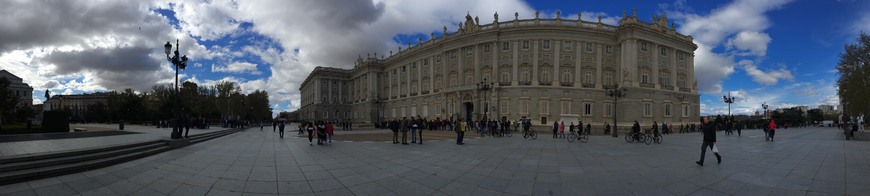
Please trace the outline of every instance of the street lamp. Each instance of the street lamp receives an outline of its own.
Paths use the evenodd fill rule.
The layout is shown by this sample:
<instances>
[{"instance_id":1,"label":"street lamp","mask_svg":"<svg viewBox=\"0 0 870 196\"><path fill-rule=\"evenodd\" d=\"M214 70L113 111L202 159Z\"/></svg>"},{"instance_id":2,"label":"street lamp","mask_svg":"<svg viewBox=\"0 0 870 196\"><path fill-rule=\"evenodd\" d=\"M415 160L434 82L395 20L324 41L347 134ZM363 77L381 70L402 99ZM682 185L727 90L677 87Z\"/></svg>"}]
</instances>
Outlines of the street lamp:
<instances>
[{"instance_id":1,"label":"street lamp","mask_svg":"<svg viewBox=\"0 0 870 196\"><path fill-rule=\"evenodd\" d=\"M483 91L484 95L483 97L484 101L483 110L484 110L483 119L487 119L487 111L489 110L488 108L486 92L492 90L493 84L492 82L487 83L487 78L484 78L481 82L477 84L477 86L478 90Z\"/></svg>"},{"instance_id":2,"label":"street lamp","mask_svg":"<svg viewBox=\"0 0 870 196\"><path fill-rule=\"evenodd\" d=\"M611 133L613 137L618 137L617 130L617 113L616 115L617 107L617 99L621 97L625 97L626 95L626 91L627 91L624 87L620 89L618 84L613 84L615 85L604 85L604 88L606 95L614 98L613 117L613 130L611 130Z\"/></svg>"},{"instance_id":3,"label":"street lamp","mask_svg":"<svg viewBox=\"0 0 870 196\"><path fill-rule=\"evenodd\" d=\"M380 103L382 103L382 100L378 97L376 97L372 100L375 105L376 117L376 126L379 122L380 123L381 112ZM381 126L377 127L380 128L380 127Z\"/></svg>"},{"instance_id":4,"label":"street lamp","mask_svg":"<svg viewBox=\"0 0 870 196\"><path fill-rule=\"evenodd\" d=\"M736 98L730 95L732 94L729 91L728 95L724 95L723 98L724 102L728 104L729 113L728 114L729 117L733 117L731 115L731 104L735 102Z\"/></svg>"},{"instance_id":5,"label":"street lamp","mask_svg":"<svg viewBox=\"0 0 870 196\"><path fill-rule=\"evenodd\" d=\"M173 56L170 56L172 47L171 43L167 42L164 46L168 62L169 60L175 67L175 83L174 98L173 117L175 123L173 123L173 131L171 135L171 139L181 139L181 130L179 130L179 125L180 123L178 117L178 109L180 106L178 96L179 96L178 87L178 69L185 69L187 65L188 59L186 55L180 56L178 48L180 48L179 40L177 38L176 49Z\"/></svg>"},{"instance_id":6,"label":"street lamp","mask_svg":"<svg viewBox=\"0 0 870 196\"><path fill-rule=\"evenodd\" d=\"M764 118L767 118L767 114L769 105L765 104L767 103L765 101L762 105L762 106L764 110Z\"/></svg>"}]
</instances>

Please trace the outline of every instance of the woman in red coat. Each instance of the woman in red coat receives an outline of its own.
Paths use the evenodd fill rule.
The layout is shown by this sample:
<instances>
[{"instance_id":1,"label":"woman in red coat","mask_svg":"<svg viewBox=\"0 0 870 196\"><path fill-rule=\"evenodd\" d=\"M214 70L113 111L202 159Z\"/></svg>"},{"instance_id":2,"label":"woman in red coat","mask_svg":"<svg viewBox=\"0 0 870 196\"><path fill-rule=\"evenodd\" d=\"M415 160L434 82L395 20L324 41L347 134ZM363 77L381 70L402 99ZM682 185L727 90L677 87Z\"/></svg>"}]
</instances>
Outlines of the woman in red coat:
<instances>
[{"instance_id":1,"label":"woman in red coat","mask_svg":"<svg viewBox=\"0 0 870 196\"><path fill-rule=\"evenodd\" d=\"M774 120L772 119L771 119L768 125L768 135L769 141L773 142L774 140L774 135L776 127L776 124Z\"/></svg>"},{"instance_id":2,"label":"woman in red coat","mask_svg":"<svg viewBox=\"0 0 870 196\"><path fill-rule=\"evenodd\" d=\"M333 143L331 142L332 140L334 128L331 122L327 124L326 129L327 143L329 144Z\"/></svg>"}]
</instances>

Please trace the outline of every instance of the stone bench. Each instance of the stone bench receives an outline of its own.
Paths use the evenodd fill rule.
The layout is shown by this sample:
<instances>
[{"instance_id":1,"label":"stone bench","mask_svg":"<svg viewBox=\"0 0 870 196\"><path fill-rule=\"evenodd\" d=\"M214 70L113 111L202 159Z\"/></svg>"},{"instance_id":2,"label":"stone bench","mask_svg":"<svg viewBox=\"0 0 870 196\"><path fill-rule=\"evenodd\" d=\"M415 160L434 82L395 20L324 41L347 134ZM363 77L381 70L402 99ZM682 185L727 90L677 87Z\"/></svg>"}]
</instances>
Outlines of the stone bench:
<instances>
[{"instance_id":1,"label":"stone bench","mask_svg":"<svg viewBox=\"0 0 870 196\"><path fill-rule=\"evenodd\" d=\"M74 130L73 128L74 132L83 132L88 130L84 128L74 128Z\"/></svg>"}]
</instances>

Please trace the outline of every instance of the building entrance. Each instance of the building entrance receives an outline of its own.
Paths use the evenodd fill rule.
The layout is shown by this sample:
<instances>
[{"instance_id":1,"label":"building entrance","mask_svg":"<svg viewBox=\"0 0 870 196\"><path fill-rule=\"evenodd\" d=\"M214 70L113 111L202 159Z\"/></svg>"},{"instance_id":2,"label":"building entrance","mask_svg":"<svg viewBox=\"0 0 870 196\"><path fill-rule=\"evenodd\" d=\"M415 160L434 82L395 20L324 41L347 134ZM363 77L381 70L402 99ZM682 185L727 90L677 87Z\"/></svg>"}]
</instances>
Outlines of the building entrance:
<instances>
[{"instance_id":1,"label":"building entrance","mask_svg":"<svg viewBox=\"0 0 870 196\"><path fill-rule=\"evenodd\" d=\"M468 121L472 121L475 119L472 119L473 107L473 103L471 102L465 102L463 103L462 112L463 118L464 118Z\"/></svg>"}]
</instances>

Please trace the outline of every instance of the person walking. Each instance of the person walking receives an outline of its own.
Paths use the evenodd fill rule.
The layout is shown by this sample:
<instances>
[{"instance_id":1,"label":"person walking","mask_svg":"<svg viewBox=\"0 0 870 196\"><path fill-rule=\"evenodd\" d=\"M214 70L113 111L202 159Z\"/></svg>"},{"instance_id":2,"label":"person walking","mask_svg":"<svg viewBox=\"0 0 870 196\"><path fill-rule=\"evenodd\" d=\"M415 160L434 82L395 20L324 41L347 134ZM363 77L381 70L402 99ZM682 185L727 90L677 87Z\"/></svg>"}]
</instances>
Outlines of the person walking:
<instances>
[{"instance_id":1,"label":"person walking","mask_svg":"<svg viewBox=\"0 0 870 196\"><path fill-rule=\"evenodd\" d=\"M263 127L264 127L262 122L259 122L260 131L263 131Z\"/></svg>"},{"instance_id":2,"label":"person walking","mask_svg":"<svg viewBox=\"0 0 870 196\"><path fill-rule=\"evenodd\" d=\"M656 121L654 121L652 125L651 132L652 130L652 134L659 135L657 134L658 132L658 126Z\"/></svg>"},{"instance_id":3,"label":"person walking","mask_svg":"<svg viewBox=\"0 0 870 196\"><path fill-rule=\"evenodd\" d=\"M417 143L416 137L417 135L417 129L419 128L418 121L414 118L416 117L411 117L411 119L409 122L411 127L410 132L411 130L411 143Z\"/></svg>"},{"instance_id":4,"label":"person walking","mask_svg":"<svg viewBox=\"0 0 870 196\"><path fill-rule=\"evenodd\" d=\"M634 138L636 141L640 141L640 129L641 129L639 124L638 121L634 121L634 123L632 127L632 133L634 134Z\"/></svg>"},{"instance_id":5,"label":"person walking","mask_svg":"<svg viewBox=\"0 0 870 196\"><path fill-rule=\"evenodd\" d=\"M281 122L280 126L279 127L280 130L279 131L280 138L283 138L284 136L284 132L285 126L284 122Z\"/></svg>"},{"instance_id":6,"label":"person walking","mask_svg":"<svg viewBox=\"0 0 870 196\"><path fill-rule=\"evenodd\" d=\"M456 144L459 145L464 145L463 139L464 141L464 136L465 132L468 127L466 122L464 122L464 119L460 118L458 123L455 128L456 128L457 138Z\"/></svg>"},{"instance_id":7,"label":"person walking","mask_svg":"<svg viewBox=\"0 0 870 196\"><path fill-rule=\"evenodd\" d=\"M742 124L738 121L735 126L738 134L738 137L741 136L742 126Z\"/></svg>"},{"instance_id":8,"label":"person walking","mask_svg":"<svg viewBox=\"0 0 870 196\"><path fill-rule=\"evenodd\" d=\"M395 120L393 120L389 122L389 127L393 133L393 144L399 144L398 135L399 129L399 125L397 121Z\"/></svg>"},{"instance_id":9,"label":"person walking","mask_svg":"<svg viewBox=\"0 0 870 196\"><path fill-rule=\"evenodd\" d=\"M777 127L775 121L772 119L771 119L767 127L768 137L767 136L768 140L767 141L773 142L774 140L775 130Z\"/></svg>"},{"instance_id":10,"label":"person walking","mask_svg":"<svg viewBox=\"0 0 870 196\"><path fill-rule=\"evenodd\" d=\"M331 122L327 124L326 128L326 132L327 142L328 144L332 144L332 140L334 135L334 127L332 123Z\"/></svg>"},{"instance_id":11,"label":"person walking","mask_svg":"<svg viewBox=\"0 0 870 196\"><path fill-rule=\"evenodd\" d=\"M423 142L423 130L426 128L418 128L418 144L422 144ZM423 125L425 125L426 121L425 119L421 119L419 115L418 117L418 124ZM432 127L430 126L429 126L430 128Z\"/></svg>"},{"instance_id":12,"label":"person walking","mask_svg":"<svg viewBox=\"0 0 870 196\"><path fill-rule=\"evenodd\" d=\"M277 123L279 122L274 122L272 123L273 125L273 132L275 132L278 124Z\"/></svg>"},{"instance_id":13,"label":"person walking","mask_svg":"<svg viewBox=\"0 0 870 196\"><path fill-rule=\"evenodd\" d=\"M308 134L309 144L309 145L313 145L312 143L314 131L314 124L311 122L309 122L307 127L306 130Z\"/></svg>"},{"instance_id":14,"label":"person walking","mask_svg":"<svg viewBox=\"0 0 870 196\"><path fill-rule=\"evenodd\" d=\"M557 138L557 134L559 126L558 122L556 121L554 121L552 129L552 134L553 132L552 138L555 139Z\"/></svg>"},{"instance_id":15,"label":"person walking","mask_svg":"<svg viewBox=\"0 0 870 196\"><path fill-rule=\"evenodd\" d=\"M708 146L714 153L717 159L717 163L721 163L721 157L716 147L714 146L716 142L716 136L715 125L709 122L709 118L705 116L703 127L701 127L703 134L703 144L702 144L700 160L695 162L702 167L705 159L706 148L707 150Z\"/></svg>"},{"instance_id":16,"label":"person walking","mask_svg":"<svg viewBox=\"0 0 870 196\"><path fill-rule=\"evenodd\" d=\"M410 126L409 123L408 119L405 117L404 116L401 122L400 127L400 128L402 132L402 143L403 145L407 145L410 143L407 143L407 135L409 127Z\"/></svg>"},{"instance_id":17,"label":"person walking","mask_svg":"<svg viewBox=\"0 0 870 196\"><path fill-rule=\"evenodd\" d=\"M559 128L560 135L559 136L560 138L564 138L565 137L564 130L564 121L561 121Z\"/></svg>"}]
</instances>

